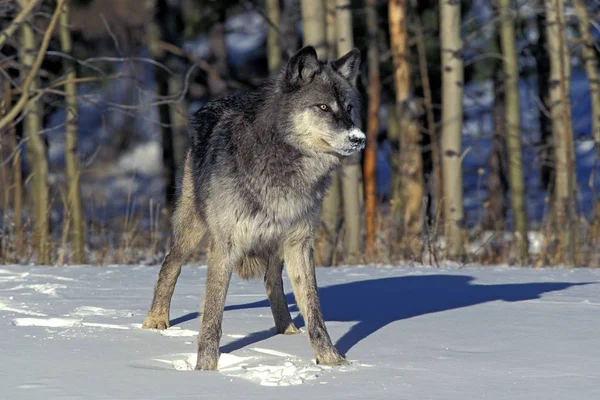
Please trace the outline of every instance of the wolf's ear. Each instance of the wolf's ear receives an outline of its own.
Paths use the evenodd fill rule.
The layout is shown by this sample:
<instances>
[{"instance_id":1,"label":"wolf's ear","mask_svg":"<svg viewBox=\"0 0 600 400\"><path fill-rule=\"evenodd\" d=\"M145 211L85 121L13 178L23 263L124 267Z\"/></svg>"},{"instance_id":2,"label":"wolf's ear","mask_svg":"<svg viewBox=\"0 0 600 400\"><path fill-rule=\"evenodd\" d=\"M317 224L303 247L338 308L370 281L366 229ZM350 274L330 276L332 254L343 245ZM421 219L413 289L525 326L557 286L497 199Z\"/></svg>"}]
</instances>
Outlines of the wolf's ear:
<instances>
[{"instance_id":1,"label":"wolf's ear","mask_svg":"<svg viewBox=\"0 0 600 400\"><path fill-rule=\"evenodd\" d=\"M333 69L337 72L343 77L355 85L357 77L360 71L361 55L360 51L356 48L355 48L337 60L331 63Z\"/></svg>"},{"instance_id":2,"label":"wolf's ear","mask_svg":"<svg viewBox=\"0 0 600 400\"><path fill-rule=\"evenodd\" d=\"M301 49L295 54L293 55L288 64L286 71L286 79L287 83L294 86L297 85L301 85L310 82L314 76L316 74L320 71L321 67L319 63L316 51L313 46L306 46Z\"/></svg>"}]
</instances>

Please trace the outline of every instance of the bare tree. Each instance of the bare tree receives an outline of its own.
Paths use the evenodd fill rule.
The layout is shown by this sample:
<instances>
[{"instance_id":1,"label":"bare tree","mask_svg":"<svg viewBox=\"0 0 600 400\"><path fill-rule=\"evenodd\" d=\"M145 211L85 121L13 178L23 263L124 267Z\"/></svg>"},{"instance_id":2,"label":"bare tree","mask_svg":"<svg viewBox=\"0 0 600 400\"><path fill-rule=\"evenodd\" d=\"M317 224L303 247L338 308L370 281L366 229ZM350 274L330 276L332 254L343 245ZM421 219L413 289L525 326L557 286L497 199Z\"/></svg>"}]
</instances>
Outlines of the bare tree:
<instances>
[{"instance_id":1,"label":"bare tree","mask_svg":"<svg viewBox=\"0 0 600 400\"><path fill-rule=\"evenodd\" d=\"M27 141L27 148L28 162L32 169L31 189L35 222L34 245L37 251L38 263L47 265L50 261L49 220L49 209L48 163L45 143L40 134L42 130L42 105L40 101L31 101L28 97L29 93L35 93L39 88L39 80L36 76L49 43L51 34L57 24L64 1L59 1L40 45L38 45L35 32L29 23L24 23L21 27L19 54L19 59L21 66L21 74L25 77L22 81L22 92L21 99L3 119L14 120L10 113L19 112L19 105L26 114L23 121L23 130L24 136ZM32 0L18 0L22 9L26 9Z\"/></svg>"},{"instance_id":2,"label":"bare tree","mask_svg":"<svg viewBox=\"0 0 600 400\"><path fill-rule=\"evenodd\" d=\"M377 209L376 168L377 150L377 137L379 129L379 110L381 102L381 87L379 65L379 54L377 37L378 31L378 26L376 8L376 0L368 0L366 9L367 13L368 41L368 66L369 70L368 101L367 142L365 153L364 169L365 191L366 252L372 261L375 257L375 241Z\"/></svg>"},{"instance_id":3,"label":"bare tree","mask_svg":"<svg viewBox=\"0 0 600 400\"><path fill-rule=\"evenodd\" d=\"M570 66L570 57L565 37L564 24L564 0L546 0L546 29L547 41L550 63L550 86L549 90L556 164L556 181L554 195L554 210L556 217L557 226L562 227L559 232L560 240L559 257L569 265L574 265L576 252L577 240L576 228L577 216L575 200L576 182L576 176L574 166L574 145L572 133L569 92Z\"/></svg>"},{"instance_id":4,"label":"bare tree","mask_svg":"<svg viewBox=\"0 0 600 400\"><path fill-rule=\"evenodd\" d=\"M301 12L303 25L304 45L310 45L314 47L317 52L319 59L324 59L327 54L327 44L325 22L325 9L324 0L301 0Z\"/></svg>"},{"instance_id":5,"label":"bare tree","mask_svg":"<svg viewBox=\"0 0 600 400\"><path fill-rule=\"evenodd\" d=\"M78 114L75 64L71 58L63 58L63 64L66 75L65 84L66 129L65 134L65 154L66 174L68 182L68 204L72 230L71 230L73 250L73 263L82 264L84 260L85 222L79 187L80 171L77 148L78 124ZM62 52L72 57L73 45L69 28L70 4L65 3L62 10L60 24L60 39Z\"/></svg>"},{"instance_id":6,"label":"bare tree","mask_svg":"<svg viewBox=\"0 0 600 400\"><path fill-rule=\"evenodd\" d=\"M518 86L519 74L513 17L509 0L499 0L499 6L501 29L501 45L503 57L505 93L505 109L506 137L509 179L514 225L514 231L517 244L518 258L520 263L525 263L528 258L529 251L527 231L527 216L525 204L521 138L519 90Z\"/></svg>"},{"instance_id":7,"label":"bare tree","mask_svg":"<svg viewBox=\"0 0 600 400\"><path fill-rule=\"evenodd\" d=\"M345 232L344 241L345 261L351 263L357 262L361 252L361 215L360 194L359 189L361 185L361 175L360 154L355 154L344 159L342 166L341 180L342 186L343 209ZM354 47L352 15L350 0L337 0L336 17L336 29L338 57L345 55Z\"/></svg>"},{"instance_id":8,"label":"bare tree","mask_svg":"<svg viewBox=\"0 0 600 400\"><path fill-rule=\"evenodd\" d=\"M412 257L420 257L422 242L421 238L422 230L422 216L424 192L422 152L420 130L414 115L410 112L409 99L411 91L410 77L411 73L410 69L407 25L408 21L407 13L408 9L408 0L390 0L388 11L392 52L394 63L394 70L396 101L396 115L399 121L400 137L400 179L395 179L394 195L397 199L395 205L396 213L402 213L403 234L402 238L407 250L411 253ZM398 203L402 205L398 210Z\"/></svg>"},{"instance_id":9,"label":"bare tree","mask_svg":"<svg viewBox=\"0 0 600 400\"><path fill-rule=\"evenodd\" d=\"M573 2L579 21L579 28L581 37L582 51L582 58L584 62L590 89L590 96L592 108L592 129L597 151L600 153L600 80L598 70L598 62L596 57L596 53L594 49L594 41L591 34L590 21L585 2L582 0L574 0Z\"/></svg>"},{"instance_id":10,"label":"bare tree","mask_svg":"<svg viewBox=\"0 0 600 400\"><path fill-rule=\"evenodd\" d=\"M415 31L421 83L423 92L424 102L427 124L427 130L430 137L431 154L432 162L432 200L431 214L436 215L438 210L441 205L441 200L443 196L443 176L441 166L441 161L439 137L437 130L434 111L431 85L428 72L428 65L426 47L421 16L415 14ZM411 0L412 10L417 12L417 0Z\"/></svg>"},{"instance_id":11,"label":"bare tree","mask_svg":"<svg viewBox=\"0 0 600 400\"><path fill-rule=\"evenodd\" d=\"M341 186L339 169L332 171L331 180L331 184L324 197L322 204L322 210L316 236L318 239L315 244L315 262L319 265L331 265L333 261L338 235L340 218L341 198ZM336 0L325 0L325 27L327 48L326 53L327 58L331 60L337 58L336 26L335 22L336 14Z\"/></svg>"},{"instance_id":12,"label":"bare tree","mask_svg":"<svg viewBox=\"0 0 600 400\"><path fill-rule=\"evenodd\" d=\"M459 1L440 0L440 31L442 70L442 132L441 136L442 158L442 166L444 173L444 202L445 234L448 258L453 259L461 258L463 252L463 230L464 220L461 134L463 115L463 95L464 77L463 46L460 32L461 24L461 6Z\"/></svg>"},{"instance_id":13,"label":"bare tree","mask_svg":"<svg viewBox=\"0 0 600 400\"><path fill-rule=\"evenodd\" d=\"M269 72L277 71L281 63L281 43L279 33L274 27L269 25L267 40L267 53ZM278 27L280 26L280 9L279 0L265 0L265 6L268 17L271 23Z\"/></svg>"},{"instance_id":14,"label":"bare tree","mask_svg":"<svg viewBox=\"0 0 600 400\"><path fill-rule=\"evenodd\" d=\"M322 204L322 210L316 234L315 253L315 264L322 266L327 266L332 264L337 238L341 204L339 175L336 169L332 175L332 183L324 197ZM333 50L329 45L332 32L331 28L326 29L326 19L331 17L326 15L325 0L301 0L301 11L303 23L303 44L314 46L320 59L330 58L332 50L334 57L336 47L333 41ZM333 40L335 40L335 31L333 31ZM335 7L333 11L335 17Z\"/></svg>"},{"instance_id":15,"label":"bare tree","mask_svg":"<svg viewBox=\"0 0 600 400\"><path fill-rule=\"evenodd\" d=\"M158 107L159 111L159 119L163 152L162 156L163 162L163 172L165 188L165 201L169 212L173 209L176 197L176 165L173 138L174 139L170 104L166 102L161 102ZM153 59L159 63L164 64L166 55L163 46L161 45L162 37L162 31L160 26L156 22L155 16L158 11L158 7L157 0L145 0L147 17L146 28L146 37L148 48ZM169 73L160 65L156 65L154 69L155 80L157 87L157 95L162 98L166 97L170 94L169 83Z\"/></svg>"}]
</instances>

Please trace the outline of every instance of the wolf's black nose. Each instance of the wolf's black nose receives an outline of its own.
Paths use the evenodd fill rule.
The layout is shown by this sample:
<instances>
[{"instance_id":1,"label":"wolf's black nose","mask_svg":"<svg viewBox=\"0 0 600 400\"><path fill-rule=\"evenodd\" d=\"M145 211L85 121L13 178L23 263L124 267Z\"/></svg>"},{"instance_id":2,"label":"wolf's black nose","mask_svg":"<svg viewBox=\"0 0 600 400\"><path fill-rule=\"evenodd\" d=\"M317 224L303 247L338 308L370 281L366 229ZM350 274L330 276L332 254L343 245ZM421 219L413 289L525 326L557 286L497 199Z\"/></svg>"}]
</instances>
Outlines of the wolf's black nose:
<instances>
[{"instance_id":1,"label":"wolf's black nose","mask_svg":"<svg viewBox=\"0 0 600 400\"><path fill-rule=\"evenodd\" d=\"M365 138L363 137L355 136L351 136L349 139L352 144L358 147L361 146L363 146L365 143Z\"/></svg>"}]
</instances>

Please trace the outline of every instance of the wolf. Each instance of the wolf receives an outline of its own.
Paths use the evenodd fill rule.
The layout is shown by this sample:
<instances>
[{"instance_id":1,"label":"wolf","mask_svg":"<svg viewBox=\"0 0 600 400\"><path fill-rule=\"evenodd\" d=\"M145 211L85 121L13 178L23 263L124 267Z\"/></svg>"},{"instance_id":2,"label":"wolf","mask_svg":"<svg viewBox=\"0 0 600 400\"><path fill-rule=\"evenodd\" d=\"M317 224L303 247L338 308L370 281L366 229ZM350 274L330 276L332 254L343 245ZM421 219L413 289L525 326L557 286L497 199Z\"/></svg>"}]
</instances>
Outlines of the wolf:
<instances>
[{"instance_id":1,"label":"wolf","mask_svg":"<svg viewBox=\"0 0 600 400\"><path fill-rule=\"evenodd\" d=\"M183 264L191 252L204 238L207 245L208 265L198 344L197 370L217 370L225 299L233 270L243 279L263 278L277 333L295 334L300 332L292 321L283 288L282 271L285 264L298 307L305 321L309 340L319 364L338 365L349 363L333 345L325 325L318 294L313 253L314 232L321 210L321 202L331 179L330 175L343 158L360 151L365 147L366 136L357 126L360 116L361 101L356 85L361 63L361 52L356 48L336 60L320 61L313 46L306 46L295 53L283 68L254 91L236 94L209 102L193 116L179 196L172 216L171 245L159 272L151 306L143 323L144 328L165 329L169 327L170 302Z\"/></svg>"}]
</instances>

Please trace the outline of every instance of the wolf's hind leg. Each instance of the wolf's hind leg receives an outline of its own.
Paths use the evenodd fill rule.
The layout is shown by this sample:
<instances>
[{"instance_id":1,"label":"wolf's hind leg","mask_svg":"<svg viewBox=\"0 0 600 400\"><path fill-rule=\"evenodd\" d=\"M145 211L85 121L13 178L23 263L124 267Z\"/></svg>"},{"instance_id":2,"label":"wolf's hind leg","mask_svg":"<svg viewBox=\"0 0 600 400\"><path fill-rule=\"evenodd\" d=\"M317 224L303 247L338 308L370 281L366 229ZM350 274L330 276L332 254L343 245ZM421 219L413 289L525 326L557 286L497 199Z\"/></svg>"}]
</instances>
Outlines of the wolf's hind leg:
<instances>
[{"instance_id":1,"label":"wolf's hind leg","mask_svg":"<svg viewBox=\"0 0 600 400\"><path fill-rule=\"evenodd\" d=\"M282 272L283 268L283 260L279 257L273 256L268 263L264 279L264 283L274 320L277 333L287 335L300 333L300 331L295 325L292 320L283 288Z\"/></svg>"},{"instance_id":2,"label":"wolf's hind leg","mask_svg":"<svg viewBox=\"0 0 600 400\"><path fill-rule=\"evenodd\" d=\"M187 259L191 252L197 247L205 233L206 228L195 211L192 198L187 192L184 179L184 191L172 219L172 242L170 250L165 259L160 270L151 306L143 323L143 328L162 329L167 329L170 325L169 313L171 300L177 280L180 274L182 265Z\"/></svg>"}]
</instances>

